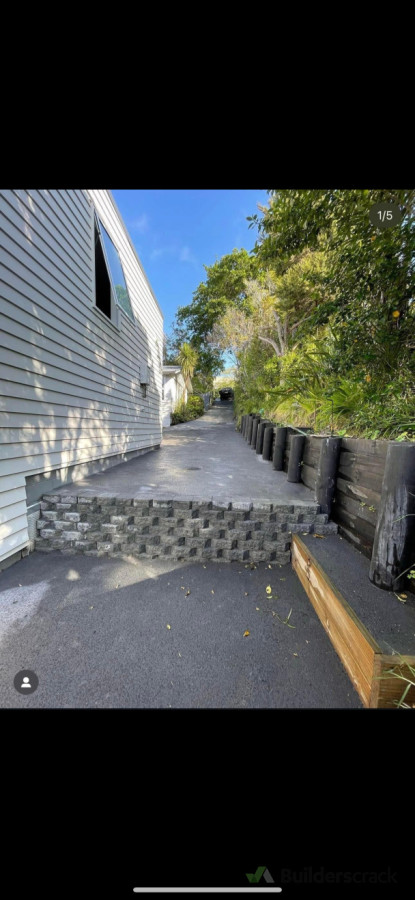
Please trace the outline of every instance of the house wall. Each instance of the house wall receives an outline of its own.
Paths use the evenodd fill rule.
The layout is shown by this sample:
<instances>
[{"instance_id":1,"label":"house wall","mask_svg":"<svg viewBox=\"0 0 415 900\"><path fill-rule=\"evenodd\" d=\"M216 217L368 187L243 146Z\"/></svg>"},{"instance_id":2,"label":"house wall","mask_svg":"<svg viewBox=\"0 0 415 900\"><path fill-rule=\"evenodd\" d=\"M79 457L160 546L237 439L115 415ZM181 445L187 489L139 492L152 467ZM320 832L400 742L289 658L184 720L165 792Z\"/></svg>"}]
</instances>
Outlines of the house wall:
<instances>
[{"instance_id":1,"label":"house wall","mask_svg":"<svg viewBox=\"0 0 415 900\"><path fill-rule=\"evenodd\" d=\"M7 190L0 192L0 222L1 226L0 269L1 304L0 318L0 562L28 545L27 492L31 506L48 489L48 485L75 480L94 467L125 459L161 443L161 405L163 316L108 190ZM118 328L94 306L93 212L91 200L120 254L136 323L120 310ZM140 382L140 368L148 363L149 379L145 397Z\"/></svg>"},{"instance_id":2,"label":"house wall","mask_svg":"<svg viewBox=\"0 0 415 900\"><path fill-rule=\"evenodd\" d=\"M187 388L186 390L184 379L181 373L174 375L163 375L164 399L162 403L162 421L163 427L168 427L171 423L171 414L178 400L184 398L185 403L187 400Z\"/></svg>"}]
</instances>

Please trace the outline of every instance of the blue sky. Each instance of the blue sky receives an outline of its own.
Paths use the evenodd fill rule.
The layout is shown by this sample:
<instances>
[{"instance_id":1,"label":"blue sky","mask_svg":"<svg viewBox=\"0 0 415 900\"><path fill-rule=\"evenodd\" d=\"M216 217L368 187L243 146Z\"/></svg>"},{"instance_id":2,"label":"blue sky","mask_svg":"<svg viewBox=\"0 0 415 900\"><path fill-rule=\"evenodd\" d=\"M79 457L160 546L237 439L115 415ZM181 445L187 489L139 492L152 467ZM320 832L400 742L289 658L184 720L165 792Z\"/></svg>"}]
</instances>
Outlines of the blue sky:
<instances>
[{"instance_id":1,"label":"blue sky","mask_svg":"<svg viewBox=\"0 0 415 900\"><path fill-rule=\"evenodd\" d=\"M193 292L206 275L203 265L212 265L215 260L237 248L253 249L257 234L256 229L248 229L246 217L257 212L257 202L267 206L267 190L111 190L164 315L164 331L168 333L178 307L190 304Z\"/></svg>"}]
</instances>

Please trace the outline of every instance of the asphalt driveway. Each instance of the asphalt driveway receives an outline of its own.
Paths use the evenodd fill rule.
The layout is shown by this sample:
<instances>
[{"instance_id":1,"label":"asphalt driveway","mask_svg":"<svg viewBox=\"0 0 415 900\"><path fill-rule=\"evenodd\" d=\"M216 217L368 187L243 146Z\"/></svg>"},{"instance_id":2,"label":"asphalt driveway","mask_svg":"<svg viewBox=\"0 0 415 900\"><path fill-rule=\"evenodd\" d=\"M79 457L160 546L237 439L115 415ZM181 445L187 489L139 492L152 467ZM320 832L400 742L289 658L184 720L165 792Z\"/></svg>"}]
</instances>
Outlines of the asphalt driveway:
<instances>
[{"instance_id":1,"label":"asphalt driveway","mask_svg":"<svg viewBox=\"0 0 415 900\"><path fill-rule=\"evenodd\" d=\"M248 445L236 429L232 402L216 402L201 418L163 429L162 444L159 448L90 476L85 477L63 487L59 486L52 489L60 494L81 494L85 496L111 496L125 498L197 499L214 500L269 501L282 504L311 505L314 501L314 493L301 483L289 483L285 472L277 471Z\"/></svg>"},{"instance_id":2,"label":"asphalt driveway","mask_svg":"<svg viewBox=\"0 0 415 900\"><path fill-rule=\"evenodd\" d=\"M183 708L363 708L340 662L291 566L261 564L252 569L240 563L182 562L165 560L94 560L80 556L64 556L56 551L46 554L36 552L0 573L0 706L4 708ZM23 697L13 686L14 675L25 668L35 672L40 682L36 692Z\"/></svg>"}]
</instances>

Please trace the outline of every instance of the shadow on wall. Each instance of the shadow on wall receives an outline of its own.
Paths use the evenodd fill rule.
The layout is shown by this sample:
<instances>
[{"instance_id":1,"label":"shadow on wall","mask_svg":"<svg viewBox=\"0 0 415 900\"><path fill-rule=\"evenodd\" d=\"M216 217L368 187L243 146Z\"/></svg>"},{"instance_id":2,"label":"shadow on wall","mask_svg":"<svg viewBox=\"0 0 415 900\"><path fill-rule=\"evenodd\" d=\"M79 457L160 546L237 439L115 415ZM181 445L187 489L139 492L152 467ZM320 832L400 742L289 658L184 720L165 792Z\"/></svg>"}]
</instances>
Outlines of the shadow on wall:
<instances>
[{"instance_id":1,"label":"shadow on wall","mask_svg":"<svg viewBox=\"0 0 415 900\"><path fill-rule=\"evenodd\" d=\"M83 268L68 267L72 248L64 242L67 221L61 213L61 221L52 221L44 212L42 193L50 200L50 191L38 191L39 202L26 191L9 192L16 196L21 224L19 251L31 276L30 285L19 275L20 267L6 268L4 295L7 324L3 338L10 364L5 366L6 393L1 402L1 415L3 453L2 474L11 476L20 471L26 479L28 505L32 504L53 486L67 484L72 480L130 458L132 454L160 443L160 415L161 391L156 384L155 371L160 371L161 354L151 348L134 301L135 292L126 270L125 275L134 307L135 323L121 310L121 331L117 330L95 306L91 289L93 268L90 258L89 281L85 272L86 258L90 253L88 245L82 247ZM146 390L140 385L140 362L147 364L150 380ZM47 252L54 263L47 271L44 267ZM64 249L61 254L53 239L59 239ZM19 230L4 219L12 234ZM151 421L150 410L154 410L157 419Z\"/></svg>"}]
</instances>

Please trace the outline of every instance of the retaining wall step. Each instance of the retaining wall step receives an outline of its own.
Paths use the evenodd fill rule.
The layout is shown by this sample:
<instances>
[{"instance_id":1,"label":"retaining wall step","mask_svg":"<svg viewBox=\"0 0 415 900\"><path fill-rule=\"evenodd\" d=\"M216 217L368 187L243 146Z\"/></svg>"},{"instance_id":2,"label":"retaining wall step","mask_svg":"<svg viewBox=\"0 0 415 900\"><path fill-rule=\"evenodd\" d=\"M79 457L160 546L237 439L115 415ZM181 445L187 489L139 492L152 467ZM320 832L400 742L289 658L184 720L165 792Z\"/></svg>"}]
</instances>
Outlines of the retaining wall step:
<instances>
[{"instance_id":1,"label":"retaining wall step","mask_svg":"<svg viewBox=\"0 0 415 900\"><path fill-rule=\"evenodd\" d=\"M201 558L221 561L244 560L253 562L272 561L282 565L290 562L291 541L293 533L337 533L337 525L328 521L327 515L321 514L319 505L280 505L272 502L183 500L157 500L149 498L134 500L51 494L44 496L41 502L41 517L37 523L38 535L34 548L42 551L59 550L66 554L83 553L94 558L132 556L151 558L168 556L174 559Z\"/></svg>"}]
</instances>

